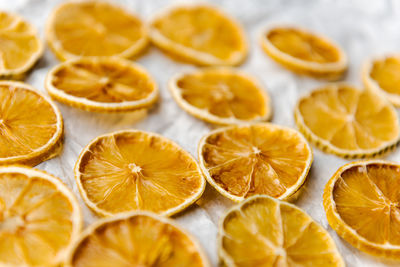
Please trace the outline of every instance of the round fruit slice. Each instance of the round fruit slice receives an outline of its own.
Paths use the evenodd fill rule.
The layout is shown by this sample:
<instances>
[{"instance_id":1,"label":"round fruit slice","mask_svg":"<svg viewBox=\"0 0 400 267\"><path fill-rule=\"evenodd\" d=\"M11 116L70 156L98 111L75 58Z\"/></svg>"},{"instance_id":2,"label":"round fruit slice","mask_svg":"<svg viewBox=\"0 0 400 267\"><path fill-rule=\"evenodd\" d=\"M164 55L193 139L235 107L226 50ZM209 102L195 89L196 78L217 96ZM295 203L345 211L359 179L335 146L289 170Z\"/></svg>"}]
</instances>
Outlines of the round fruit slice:
<instances>
[{"instance_id":1,"label":"round fruit slice","mask_svg":"<svg viewBox=\"0 0 400 267\"><path fill-rule=\"evenodd\" d=\"M288 26L274 27L263 32L261 38L261 45L264 50L271 58L285 67L297 73L303 74L317 78L321 78L331 80L335 80L341 77L347 68L347 57L338 45L329 39L300 28Z\"/></svg>"},{"instance_id":2,"label":"round fruit slice","mask_svg":"<svg viewBox=\"0 0 400 267\"><path fill-rule=\"evenodd\" d=\"M61 114L57 107L45 96L39 93L27 84L16 82L2 81L0 84L0 165L14 164L14 163L30 165L36 165L57 155L60 151L62 147L63 127L63 123Z\"/></svg>"},{"instance_id":3,"label":"round fruit slice","mask_svg":"<svg viewBox=\"0 0 400 267\"><path fill-rule=\"evenodd\" d=\"M329 224L341 237L357 248L367 253L377 256L400 259L400 165L398 164L385 161L364 161L350 163L341 167L333 176L326 185L323 196L323 202Z\"/></svg>"},{"instance_id":4,"label":"round fruit slice","mask_svg":"<svg viewBox=\"0 0 400 267\"><path fill-rule=\"evenodd\" d=\"M379 93L387 97L390 102L396 106L400 108L400 55L396 55L392 56L388 56L383 58L378 58L370 61L365 64L363 70L363 79L365 87L377 93Z\"/></svg>"},{"instance_id":5,"label":"round fruit slice","mask_svg":"<svg viewBox=\"0 0 400 267\"><path fill-rule=\"evenodd\" d=\"M87 205L99 215L108 216L123 212L137 210L146 210L165 215L172 215L182 210L196 201L202 194L205 188L205 180L197 163L190 154L168 139L157 134L131 130L127 130L101 136L93 140L81 153L75 167L75 177L82 196Z\"/></svg>"},{"instance_id":6,"label":"round fruit slice","mask_svg":"<svg viewBox=\"0 0 400 267\"><path fill-rule=\"evenodd\" d=\"M75 244L68 257L65 266L70 267L101 267L111 266L115 267L130 266L177 266L184 267L188 266L199 267L210 266L204 252L195 239L171 220L146 212L134 212L107 219L100 220L85 230Z\"/></svg>"},{"instance_id":7,"label":"round fruit slice","mask_svg":"<svg viewBox=\"0 0 400 267\"><path fill-rule=\"evenodd\" d=\"M138 17L117 6L104 1L88 0L90 1L70 1L59 6L53 11L48 21L46 31L46 35L49 45L60 60L72 59L83 56L112 56L131 57L139 53L148 44L147 35L147 30L145 26Z\"/></svg>"},{"instance_id":8,"label":"round fruit slice","mask_svg":"<svg viewBox=\"0 0 400 267\"><path fill-rule=\"evenodd\" d=\"M42 42L38 37L36 29L22 18L15 14L0 11L0 78L5 79L21 79L27 71L30 70L43 53L43 46Z\"/></svg>"},{"instance_id":9,"label":"round fruit slice","mask_svg":"<svg viewBox=\"0 0 400 267\"><path fill-rule=\"evenodd\" d=\"M150 28L150 37L155 44L166 52L178 57L200 65L236 65L242 62L246 57L248 48L244 33L241 27L235 20L214 7L202 4L196 5L184 5L171 8L159 14L152 20Z\"/></svg>"},{"instance_id":10,"label":"round fruit slice","mask_svg":"<svg viewBox=\"0 0 400 267\"><path fill-rule=\"evenodd\" d=\"M187 73L179 74L170 80L169 87L174 98L181 108L194 116L209 122L219 124L236 124L245 122L260 121L269 119L271 115L270 101L269 97L263 90L257 81L248 75L236 70L228 68L210 68Z\"/></svg>"},{"instance_id":11,"label":"round fruit slice","mask_svg":"<svg viewBox=\"0 0 400 267\"><path fill-rule=\"evenodd\" d=\"M158 89L156 84L149 74L140 66L129 61L119 58L107 57L82 58L65 62L53 68L48 74L46 80L46 89L53 98L68 105L91 111L101 111L105 112L128 111L135 110L148 107L155 103L158 97Z\"/></svg>"},{"instance_id":12,"label":"round fruit slice","mask_svg":"<svg viewBox=\"0 0 400 267\"><path fill-rule=\"evenodd\" d=\"M224 196L238 202L250 196L258 194L264 194L281 199L286 199L296 193L304 183L313 159L312 151L303 136L298 132L292 129L267 123L250 125L236 126L218 129L209 133L201 139L198 150L201 169L209 183Z\"/></svg>"},{"instance_id":13,"label":"round fruit slice","mask_svg":"<svg viewBox=\"0 0 400 267\"><path fill-rule=\"evenodd\" d=\"M394 108L386 99L375 94L368 90L358 90L346 84L332 84L316 90L299 100L295 112L295 120L301 132L312 142L318 147L327 152L331 153L347 158L351 158L377 156L393 148L397 145L399 138L399 123L397 114Z\"/></svg>"},{"instance_id":14,"label":"round fruit slice","mask_svg":"<svg viewBox=\"0 0 400 267\"><path fill-rule=\"evenodd\" d=\"M221 221L218 238L219 255L227 267L246 266L304 266L345 267L344 262L328 232L303 211L294 205L266 196L254 196L239 204L228 212Z\"/></svg>"},{"instance_id":15,"label":"round fruit slice","mask_svg":"<svg viewBox=\"0 0 400 267\"><path fill-rule=\"evenodd\" d=\"M12 167L0 167L0 266L55 266L64 260L67 252L73 241L78 237L82 224L82 220L79 205L73 194L59 179L44 172L30 168L10 166Z\"/></svg>"}]
</instances>

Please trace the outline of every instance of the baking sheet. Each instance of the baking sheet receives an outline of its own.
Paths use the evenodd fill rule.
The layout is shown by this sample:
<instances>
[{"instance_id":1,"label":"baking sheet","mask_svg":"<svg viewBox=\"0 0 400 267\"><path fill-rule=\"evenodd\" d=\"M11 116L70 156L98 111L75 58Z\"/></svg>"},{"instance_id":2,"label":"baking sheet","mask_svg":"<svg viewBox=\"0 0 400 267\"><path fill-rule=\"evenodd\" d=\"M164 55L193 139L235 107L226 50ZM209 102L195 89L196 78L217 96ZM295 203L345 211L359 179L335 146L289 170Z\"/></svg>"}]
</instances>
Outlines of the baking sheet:
<instances>
[{"instance_id":1,"label":"baking sheet","mask_svg":"<svg viewBox=\"0 0 400 267\"><path fill-rule=\"evenodd\" d=\"M272 97L274 115L272 122L282 125L294 127L293 111L297 98L324 82L296 76L277 65L264 54L258 44L259 33L263 26L282 23L292 23L326 35L341 45L349 57L350 67L345 80L361 87L360 69L363 62L370 56L400 51L400 1L396 0L251 0L216 0L211 2L234 16L244 25L250 45L250 54L248 59L240 68L257 77ZM195 68L191 65L175 62L154 47L150 47L146 53L137 60L152 74L159 86L161 93L161 102L148 113L104 114L89 113L57 103L61 110L65 124L65 143L62 155L36 166L61 178L79 198L83 212L86 225L91 223L97 219L82 202L73 176L73 167L80 151L87 143L98 135L124 129L139 129L159 133L173 140L197 157L196 148L201 136L214 127L190 116L178 107L167 90L167 81L174 73ZM303 192L295 203L309 214L331 234L348 266L395 266L396 262L385 262L362 253L337 236L328 225L322 205L322 194L325 183L338 168L349 161L322 152L314 147L314 162ZM208 185L205 192L199 201L184 212L173 217L180 224L198 238L206 251L212 263L216 266L218 262L216 243L217 225L220 217L233 203L220 195ZM43 39L45 21L53 7L63 1L57 0L0 0L0 9L17 12L37 26ZM146 0L114 0L138 14L146 21L155 12L178 1ZM47 49L44 56L27 78L26 82L43 92L45 75L57 62L53 54ZM386 157L395 161L400 161L400 149Z\"/></svg>"}]
</instances>

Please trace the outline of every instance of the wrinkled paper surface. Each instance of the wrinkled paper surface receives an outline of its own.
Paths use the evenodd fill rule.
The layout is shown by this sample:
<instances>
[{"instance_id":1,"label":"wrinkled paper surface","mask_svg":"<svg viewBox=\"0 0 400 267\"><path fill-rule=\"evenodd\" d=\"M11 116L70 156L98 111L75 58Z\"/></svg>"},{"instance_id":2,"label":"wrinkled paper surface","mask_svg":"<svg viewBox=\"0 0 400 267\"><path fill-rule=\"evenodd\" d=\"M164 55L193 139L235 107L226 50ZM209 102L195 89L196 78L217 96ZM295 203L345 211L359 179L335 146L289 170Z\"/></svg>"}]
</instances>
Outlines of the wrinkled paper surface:
<instances>
[{"instance_id":1,"label":"wrinkled paper surface","mask_svg":"<svg viewBox=\"0 0 400 267\"><path fill-rule=\"evenodd\" d=\"M292 23L323 34L333 39L342 46L349 58L350 65L346 81L361 87L360 75L362 63L370 56L400 51L400 1L395 0L257 0L216 0L212 2L238 19L244 26L250 46L250 53L248 59L240 68L257 77L272 97L274 115L272 121L277 124L295 127L293 116L293 109L298 98L324 82L297 76L277 65L262 52L258 42L260 31L264 26L283 23ZM161 102L144 117L134 113L120 114L99 114L86 112L58 103L65 121L65 143L62 155L36 166L61 178L73 191L79 199L83 212L86 225L98 219L84 204L80 198L73 174L73 168L80 151L91 140L101 134L124 129L139 129L159 133L175 141L197 158L197 144L201 137L214 127L192 117L179 108L167 90L168 79L177 72L194 69L194 66L176 62L167 57L155 47L151 47L137 61L145 67L158 83L161 93ZM314 147L314 162L303 191L295 203L309 214L331 234L348 266L377 266L396 265L396 263L383 261L360 252L340 238L328 225L322 203L322 193L325 184L338 168L349 161L322 152ZM216 239L219 218L233 203L220 195L208 185L202 199L182 213L174 216L177 222L199 239L214 266L218 263ZM17 12L23 16L38 28L43 39L45 22L51 11L61 0L0 0L0 9ZM137 14L146 21L157 11L176 2L157 0L114 0ZM25 81L44 93L44 82L47 71L58 62L48 48L44 56ZM386 158L396 161L400 160L400 148Z\"/></svg>"}]
</instances>

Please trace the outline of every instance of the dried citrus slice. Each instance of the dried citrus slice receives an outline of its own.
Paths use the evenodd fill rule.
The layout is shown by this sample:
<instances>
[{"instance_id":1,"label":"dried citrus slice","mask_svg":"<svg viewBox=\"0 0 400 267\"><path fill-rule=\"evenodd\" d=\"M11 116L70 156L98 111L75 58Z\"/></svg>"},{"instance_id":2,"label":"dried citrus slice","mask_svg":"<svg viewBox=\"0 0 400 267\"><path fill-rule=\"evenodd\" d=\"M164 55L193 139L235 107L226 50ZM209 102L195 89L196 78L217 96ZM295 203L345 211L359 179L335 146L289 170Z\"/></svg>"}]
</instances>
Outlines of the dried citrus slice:
<instances>
[{"instance_id":1,"label":"dried citrus slice","mask_svg":"<svg viewBox=\"0 0 400 267\"><path fill-rule=\"evenodd\" d=\"M245 122L260 121L269 119L271 115L270 98L255 79L246 74L236 70L228 68L209 68L181 74L172 78L169 83L169 87L174 98L183 109L194 116L209 122L219 124L236 124Z\"/></svg>"},{"instance_id":2,"label":"dried citrus slice","mask_svg":"<svg viewBox=\"0 0 400 267\"><path fill-rule=\"evenodd\" d=\"M322 78L330 80L334 80L340 78L347 69L347 57L338 45L325 37L318 35L297 27L285 26L280 27L275 27L268 29L262 33L261 40L261 45L264 50L271 58L285 67L299 74L303 74L317 78Z\"/></svg>"},{"instance_id":3,"label":"dried citrus slice","mask_svg":"<svg viewBox=\"0 0 400 267\"><path fill-rule=\"evenodd\" d=\"M78 202L70 190L57 178L42 171L24 167L0 167L0 266L55 266L65 259L67 251L78 236L82 225L82 220Z\"/></svg>"},{"instance_id":4,"label":"dried citrus slice","mask_svg":"<svg viewBox=\"0 0 400 267\"><path fill-rule=\"evenodd\" d=\"M371 90L377 93L383 94L393 104L398 107L400 107L400 55L394 55L382 58L378 58L365 63L363 70L363 81L366 88Z\"/></svg>"},{"instance_id":5,"label":"dried citrus slice","mask_svg":"<svg viewBox=\"0 0 400 267\"><path fill-rule=\"evenodd\" d=\"M287 199L299 190L304 183L313 159L312 151L303 136L298 132L292 129L276 125L264 123L258 124L226 127L212 131L201 139L198 150L200 166L208 182L223 195L238 202L250 196L258 194L266 194L281 199Z\"/></svg>"},{"instance_id":6,"label":"dried citrus slice","mask_svg":"<svg viewBox=\"0 0 400 267\"><path fill-rule=\"evenodd\" d=\"M132 212L127 214L116 216L98 221L85 230L75 244L68 257L65 266L70 267L101 267L112 266L116 267L129 266L162 266L169 267L177 266L184 267L188 266L199 267L205 267L210 265L202 249L196 240L184 230L171 220L148 212Z\"/></svg>"},{"instance_id":7,"label":"dried citrus slice","mask_svg":"<svg viewBox=\"0 0 400 267\"><path fill-rule=\"evenodd\" d=\"M332 239L326 230L303 211L294 205L266 196L253 196L234 207L225 215L221 221L218 238L219 255L227 267L278 266L297 266L344 267L345 265Z\"/></svg>"},{"instance_id":8,"label":"dried citrus slice","mask_svg":"<svg viewBox=\"0 0 400 267\"><path fill-rule=\"evenodd\" d=\"M48 74L46 80L46 89L53 98L63 103L83 109L93 111L101 111L106 112L135 110L148 107L155 103L158 97L158 89L156 83L144 69L138 65L126 60L120 58L106 57L97 57L95 58L82 58L65 62L60 64L52 69Z\"/></svg>"},{"instance_id":9,"label":"dried citrus slice","mask_svg":"<svg viewBox=\"0 0 400 267\"><path fill-rule=\"evenodd\" d=\"M112 56L131 57L139 53L148 43L146 27L139 18L124 9L104 1L91 0L87 1L70 1L59 6L53 11L47 23L46 36L49 45L60 60L72 59L83 56Z\"/></svg>"},{"instance_id":10,"label":"dried citrus slice","mask_svg":"<svg viewBox=\"0 0 400 267\"><path fill-rule=\"evenodd\" d=\"M36 29L30 24L18 15L2 11L0 11L0 78L4 79L5 78L9 79L13 78L18 79L22 78L25 73L30 70L43 53L43 43L39 38Z\"/></svg>"},{"instance_id":11,"label":"dried citrus slice","mask_svg":"<svg viewBox=\"0 0 400 267\"><path fill-rule=\"evenodd\" d=\"M391 104L382 97L373 93L368 90L358 90L349 85L343 84L331 84L314 91L299 100L295 112L295 116L296 122L301 132L312 142L318 147L327 152L332 153L347 158L377 156L395 147L399 139L399 123L397 113Z\"/></svg>"},{"instance_id":12,"label":"dried citrus slice","mask_svg":"<svg viewBox=\"0 0 400 267\"><path fill-rule=\"evenodd\" d=\"M82 196L87 205L99 215L108 216L123 212L137 210L145 210L167 215L175 214L195 202L203 193L205 186L205 180L202 176L199 166L190 154L168 139L156 134L133 130L127 130L104 135L96 138L82 151L75 166L75 177Z\"/></svg>"},{"instance_id":13,"label":"dried citrus slice","mask_svg":"<svg viewBox=\"0 0 400 267\"><path fill-rule=\"evenodd\" d=\"M171 54L197 64L204 65L236 65L242 62L246 57L248 48L244 33L241 27L235 20L216 8L205 4L198 4L196 5L182 5L171 8L159 14L152 20L150 28L150 36L153 42L162 49Z\"/></svg>"},{"instance_id":14,"label":"dried citrus slice","mask_svg":"<svg viewBox=\"0 0 400 267\"><path fill-rule=\"evenodd\" d=\"M57 155L60 151L62 147L63 127L63 123L61 114L57 107L45 96L41 94L28 85L20 82L0 81L0 165L4 165L16 163L30 165L35 165L41 162Z\"/></svg>"},{"instance_id":15,"label":"dried citrus slice","mask_svg":"<svg viewBox=\"0 0 400 267\"><path fill-rule=\"evenodd\" d=\"M377 256L400 259L400 164L383 161L375 161L363 161L350 163L341 167L332 177L326 185L323 196L323 202L329 224L341 237L357 248L367 253Z\"/></svg>"}]
</instances>

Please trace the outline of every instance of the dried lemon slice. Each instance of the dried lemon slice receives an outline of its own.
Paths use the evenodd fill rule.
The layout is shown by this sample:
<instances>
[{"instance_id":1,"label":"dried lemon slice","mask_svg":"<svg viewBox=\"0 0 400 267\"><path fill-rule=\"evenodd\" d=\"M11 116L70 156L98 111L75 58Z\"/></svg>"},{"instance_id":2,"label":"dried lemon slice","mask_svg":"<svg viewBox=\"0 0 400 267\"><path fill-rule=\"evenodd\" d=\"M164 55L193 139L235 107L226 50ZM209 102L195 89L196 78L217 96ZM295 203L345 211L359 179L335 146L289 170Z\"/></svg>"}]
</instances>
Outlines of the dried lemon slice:
<instances>
[{"instance_id":1,"label":"dried lemon slice","mask_svg":"<svg viewBox=\"0 0 400 267\"><path fill-rule=\"evenodd\" d=\"M0 11L0 78L5 79L5 78L10 79L12 78L17 79L23 78L24 74L33 67L36 62L41 56L43 52L43 43L39 38L36 29L26 21L18 15L2 11Z\"/></svg>"},{"instance_id":2,"label":"dried lemon slice","mask_svg":"<svg viewBox=\"0 0 400 267\"><path fill-rule=\"evenodd\" d=\"M63 127L63 123L61 114L57 107L45 96L39 93L34 89L28 85L20 82L2 81L0 84L0 165L4 165L16 163L30 165L35 165L39 163L55 156L59 153L62 147Z\"/></svg>"},{"instance_id":3,"label":"dried lemon slice","mask_svg":"<svg viewBox=\"0 0 400 267\"><path fill-rule=\"evenodd\" d=\"M338 45L331 40L303 29L297 27L285 26L280 27L273 27L263 32L261 38L261 45L264 50L271 58L285 67L297 73L303 74L317 78L322 78L330 80L334 80L340 78L347 69L347 57Z\"/></svg>"},{"instance_id":4,"label":"dried lemon slice","mask_svg":"<svg viewBox=\"0 0 400 267\"><path fill-rule=\"evenodd\" d=\"M294 205L265 196L254 196L239 204L228 212L221 221L218 238L219 256L227 267L246 266L298 266L345 267L344 262L328 232L303 211Z\"/></svg>"},{"instance_id":5,"label":"dried lemon slice","mask_svg":"<svg viewBox=\"0 0 400 267\"><path fill-rule=\"evenodd\" d=\"M358 90L346 84L332 84L313 91L308 95L300 99L296 107L295 114L296 122L301 132L312 142L318 147L327 152L335 154L342 157L349 158L377 156L395 147L399 139L399 123L397 113L391 104L382 97L373 93L368 90Z\"/></svg>"},{"instance_id":6,"label":"dried lemon slice","mask_svg":"<svg viewBox=\"0 0 400 267\"><path fill-rule=\"evenodd\" d=\"M88 206L97 213L103 216L109 216L123 212L137 210L145 210L167 215L175 214L195 202L203 193L205 186L205 180L202 176L199 166L190 154L168 139L157 134L131 130L127 130L101 136L93 140L81 153L75 167L75 176L81 195Z\"/></svg>"},{"instance_id":7,"label":"dried lemon slice","mask_svg":"<svg viewBox=\"0 0 400 267\"><path fill-rule=\"evenodd\" d=\"M167 52L194 63L202 65L236 65L240 63L245 59L248 49L244 33L241 27L235 20L216 8L203 4L195 5L183 5L171 8L159 14L152 20L150 28L150 37L155 44Z\"/></svg>"},{"instance_id":8,"label":"dried lemon slice","mask_svg":"<svg viewBox=\"0 0 400 267\"><path fill-rule=\"evenodd\" d=\"M236 70L228 68L209 68L177 75L170 80L169 87L174 98L181 108L194 116L209 122L219 124L236 124L245 122L262 121L269 119L271 116L270 99L255 79L246 74Z\"/></svg>"},{"instance_id":9,"label":"dried lemon slice","mask_svg":"<svg viewBox=\"0 0 400 267\"><path fill-rule=\"evenodd\" d=\"M46 37L49 45L60 60L74 59L83 56L118 56L128 58L137 54L148 44L147 34L147 30L145 26L138 17L117 6L104 1L91 0L89 1L70 1L59 6L53 11L47 23L46 30Z\"/></svg>"},{"instance_id":10,"label":"dried lemon slice","mask_svg":"<svg viewBox=\"0 0 400 267\"><path fill-rule=\"evenodd\" d=\"M82 225L82 220L78 202L70 190L57 178L42 171L24 167L0 167L0 266L55 266L65 259L67 251L78 236Z\"/></svg>"},{"instance_id":11,"label":"dried lemon slice","mask_svg":"<svg viewBox=\"0 0 400 267\"><path fill-rule=\"evenodd\" d=\"M130 266L156 266L205 267L210 265L202 249L196 240L180 227L171 220L148 212L134 212L107 219L100 220L85 230L75 244L68 257L65 266L72 267L90 267L111 266L115 267Z\"/></svg>"},{"instance_id":12,"label":"dried lemon slice","mask_svg":"<svg viewBox=\"0 0 400 267\"><path fill-rule=\"evenodd\" d=\"M378 58L370 61L365 64L363 68L363 81L366 88L383 95L388 98L391 103L400 108L400 55L393 55L382 58Z\"/></svg>"},{"instance_id":13,"label":"dried lemon slice","mask_svg":"<svg viewBox=\"0 0 400 267\"><path fill-rule=\"evenodd\" d=\"M276 125L264 123L258 124L226 127L212 131L201 139L198 150L200 166L208 182L224 196L238 202L250 196L258 194L266 194L281 199L286 199L296 193L304 183L313 159L312 151L303 136L298 132L292 129Z\"/></svg>"},{"instance_id":14,"label":"dried lemon slice","mask_svg":"<svg viewBox=\"0 0 400 267\"><path fill-rule=\"evenodd\" d=\"M357 248L372 255L400 259L400 211L399 206L400 186L400 164L384 161L363 161L350 163L341 167L332 177L326 185L323 196L323 202L329 224L341 237Z\"/></svg>"},{"instance_id":15,"label":"dried lemon slice","mask_svg":"<svg viewBox=\"0 0 400 267\"><path fill-rule=\"evenodd\" d=\"M109 112L135 110L148 107L155 103L158 97L158 89L156 83L148 73L140 66L129 61L119 58L107 57L98 57L94 58L82 58L65 62L53 68L48 74L46 80L46 89L53 98L65 104L87 110Z\"/></svg>"}]
</instances>

